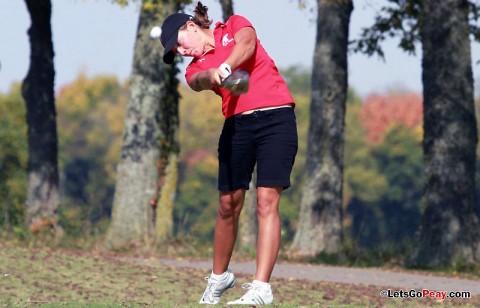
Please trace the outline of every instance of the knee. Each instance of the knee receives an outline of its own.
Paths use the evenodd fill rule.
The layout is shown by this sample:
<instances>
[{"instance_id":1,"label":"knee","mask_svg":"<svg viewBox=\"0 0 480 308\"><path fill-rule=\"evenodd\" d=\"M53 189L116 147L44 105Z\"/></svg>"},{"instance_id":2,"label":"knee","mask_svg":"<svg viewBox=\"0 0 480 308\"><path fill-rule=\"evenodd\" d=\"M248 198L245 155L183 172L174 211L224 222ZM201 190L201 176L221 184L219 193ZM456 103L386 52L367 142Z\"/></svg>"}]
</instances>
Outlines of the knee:
<instances>
[{"instance_id":1,"label":"knee","mask_svg":"<svg viewBox=\"0 0 480 308\"><path fill-rule=\"evenodd\" d=\"M268 196L260 197L259 195L257 206L257 214L258 218L265 218L274 216L278 216L278 198L270 197L272 196Z\"/></svg>"},{"instance_id":2,"label":"knee","mask_svg":"<svg viewBox=\"0 0 480 308\"><path fill-rule=\"evenodd\" d=\"M225 219L233 217L235 213L235 208L233 205L233 204L226 202L220 202L219 208L218 210L218 214L221 218Z\"/></svg>"},{"instance_id":3,"label":"knee","mask_svg":"<svg viewBox=\"0 0 480 308\"><path fill-rule=\"evenodd\" d=\"M232 194L232 195L221 196L220 198L220 202L218 212L219 216L223 219L225 219L233 217L238 217L240 214L243 204L243 199L240 194L240 196L236 196Z\"/></svg>"}]
</instances>

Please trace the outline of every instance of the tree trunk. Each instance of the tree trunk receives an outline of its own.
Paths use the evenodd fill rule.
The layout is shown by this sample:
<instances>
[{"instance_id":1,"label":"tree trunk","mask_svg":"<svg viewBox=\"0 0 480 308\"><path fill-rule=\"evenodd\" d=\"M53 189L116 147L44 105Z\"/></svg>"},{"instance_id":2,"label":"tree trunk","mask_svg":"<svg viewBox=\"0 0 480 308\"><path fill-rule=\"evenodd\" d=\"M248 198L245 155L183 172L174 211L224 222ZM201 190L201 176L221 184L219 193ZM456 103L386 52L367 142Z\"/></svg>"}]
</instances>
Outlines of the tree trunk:
<instances>
[{"instance_id":1,"label":"tree trunk","mask_svg":"<svg viewBox=\"0 0 480 308\"><path fill-rule=\"evenodd\" d=\"M257 212L257 190L255 185L256 183L256 167L253 173L251 182L249 184L249 188L246 192L243 209L241 215L241 219L239 231L239 243L241 248L245 250L256 248L257 240L258 223ZM231 0L219 0L222 8L222 16L224 21L226 21L234 14L233 1Z\"/></svg>"},{"instance_id":2,"label":"tree trunk","mask_svg":"<svg viewBox=\"0 0 480 308\"><path fill-rule=\"evenodd\" d=\"M313 256L319 253L337 253L341 250L342 235L342 192L343 170L344 128L345 111L348 85L347 60L348 32L350 17L353 8L352 1L340 1L318 0L317 34L312 75L312 93L305 179L301 194L301 199L298 228L293 241L290 253L294 256L301 257Z\"/></svg>"},{"instance_id":3,"label":"tree trunk","mask_svg":"<svg viewBox=\"0 0 480 308\"><path fill-rule=\"evenodd\" d=\"M219 0L222 8L222 16L224 21L227 21L234 13L233 5L232 0Z\"/></svg>"},{"instance_id":4,"label":"tree trunk","mask_svg":"<svg viewBox=\"0 0 480 308\"><path fill-rule=\"evenodd\" d=\"M163 178L161 176L161 185L159 197L157 204L156 217L156 244L161 245L173 237L173 212L175 199L176 199L178 179L178 153L172 151L168 159L168 164L165 169Z\"/></svg>"},{"instance_id":5,"label":"tree trunk","mask_svg":"<svg viewBox=\"0 0 480 308\"><path fill-rule=\"evenodd\" d=\"M114 200L111 225L108 231L106 245L108 249L124 249L134 246L148 246L156 241L156 231L162 230L155 227L156 221L165 223L163 219L157 219L155 211L163 204L157 204L157 200L161 200L160 192L166 173L166 169L169 165L170 151L178 151L175 141L175 134L178 123L178 81L175 76L178 70L175 65L167 65L162 62L163 50L158 40L151 40L149 34L152 27L161 24L165 17L177 11L178 7L175 1L144 1L140 13L130 85L130 98L126 115L121 157L117 170L117 179ZM163 217L168 221L172 221L174 217ZM160 213L169 213L164 211L160 209Z\"/></svg>"},{"instance_id":6,"label":"tree trunk","mask_svg":"<svg viewBox=\"0 0 480 308\"><path fill-rule=\"evenodd\" d=\"M256 249L258 224L257 211L257 190L255 186L256 182L256 167L253 173L251 182L249 184L249 188L246 192L243 209L241 215L241 219L239 231L239 243L241 248L245 250L252 249L250 248ZM222 8L222 14L224 21L228 20L234 13L232 0L219 0Z\"/></svg>"},{"instance_id":7,"label":"tree trunk","mask_svg":"<svg viewBox=\"0 0 480 308\"><path fill-rule=\"evenodd\" d=\"M243 250L248 250L253 249L252 252L256 249L257 241L258 224L257 211L257 190L255 186L256 182L256 167L249 185L249 189L246 193L243 209L241 214L239 230L240 246Z\"/></svg>"},{"instance_id":8,"label":"tree trunk","mask_svg":"<svg viewBox=\"0 0 480 308\"><path fill-rule=\"evenodd\" d=\"M468 18L468 1L449 0L445 1L423 1L420 32L423 50L422 66L423 70L422 76L424 89L424 133L425 177L424 203L426 207L422 219L420 231L419 242L410 259L411 266L436 267L453 265L457 262L470 263L480 260L480 226L475 211L476 198L475 191L475 148L478 140L473 95L473 78L472 73Z\"/></svg>"},{"instance_id":9,"label":"tree trunk","mask_svg":"<svg viewBox=\"0 0 480 308\"><path fill-rule=\"evenodd\" d=\"M173 237L173 209L178 187L178 158L179 148L177 132L179 125L179 113L178 106L180 95L178 91L179 81L176 76L178 70L175 63L174 66L168 66L168 74L165 78L165 88L169 90L164 95L161 100L161 126L162 136L160 141L161 151L159 163L157 165L157 169L159 173L159 179L157 183L156 225L156 231L155 238L157 247ZM175 3L174 8L174 12L178 11L179 5ZM169 11L168 14L173 13Z\"/></svg>"},{"instance_id":10,"label":"tree trunk","mask_svg":"<svg viewBox=\"0 0 480 308\"><path fill-rule=\"evenodd\" d=\"M26 221L32 232L40 232L44 234L53 235L58 240L63 233L57 222L57 214L59 199L57 153L58 149L57 140L56 115L54 100L54 55L51 26L51 0L25 0L32 22L28 31L31 51L30 60L30 65L27 75L22 84L22 94L26 102L28 131L28 181Z\"/></svg>"}]
</instances>

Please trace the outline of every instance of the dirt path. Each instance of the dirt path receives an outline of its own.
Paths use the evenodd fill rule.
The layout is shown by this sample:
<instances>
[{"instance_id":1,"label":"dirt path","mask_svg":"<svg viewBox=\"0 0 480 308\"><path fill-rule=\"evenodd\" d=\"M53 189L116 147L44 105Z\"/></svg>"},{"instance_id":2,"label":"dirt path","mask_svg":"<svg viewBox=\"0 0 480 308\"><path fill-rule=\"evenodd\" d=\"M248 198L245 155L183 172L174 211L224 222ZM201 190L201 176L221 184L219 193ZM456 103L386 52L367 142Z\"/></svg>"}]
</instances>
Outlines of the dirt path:
<instances>
[{"instance_id":1,"label":"dirt path","mask_svg":"<svg viewBox=\"0 0 480 308\"><path fill-rule=\"evenodd\" d=\"M480 295L480 280L474 280L443 277L402 272L396 272L385 270L362 268L353 268L334 266L317 265L282 263L278 263L275 268L273 273L273 277L301 279L316 281L321 281L381 286L387 286L406 291L413 289L418 290L427 289L435 291L470 291L472 296ZM155 260L135 259L135 262L150 264L161 264L174 267L185 267L205 270L207 275L211 268L211 261L195 260L159 259ZM231 268L234 273L240 273L248 275L254 275L255 271L255 263L251 262L231 262Z\"/></svg>"}]
</instances>

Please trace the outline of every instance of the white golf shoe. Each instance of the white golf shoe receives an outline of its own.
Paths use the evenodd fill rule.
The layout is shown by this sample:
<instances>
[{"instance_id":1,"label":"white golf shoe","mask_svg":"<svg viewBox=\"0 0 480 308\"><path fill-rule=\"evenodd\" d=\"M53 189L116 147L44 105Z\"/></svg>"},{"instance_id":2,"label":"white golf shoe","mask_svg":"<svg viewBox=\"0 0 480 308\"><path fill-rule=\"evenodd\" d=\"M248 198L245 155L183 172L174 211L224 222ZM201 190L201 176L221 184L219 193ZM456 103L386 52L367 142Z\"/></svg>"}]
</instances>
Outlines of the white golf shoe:
<instances>
[{"instance_id":1,"label":"white golf shoe","mask_svg":"<svg viewBox=\"0 0 480 308\"><path fill-rule=\"evenodd\" d=\"M228 302L227 305L265 305L273 303L273 294L270 285L266 286L261 286L263 285L257 284L255 281L251 283L244 283L241 287L248 291L239 299L235 301Z\"/></svg>"},{"instance_id":2,"label":"white golf shoe","mask_svg":"<svg viewBox=\"0 0 480 308\"><path fill-rule=\"evenodd\" d=\"M208 284L199 303L200 304L218 304L221 296L224 292L230 288L234 287L236 280L233 273L228 269L225 274L225 278L221 280L216 279L211 277L204 278L208 281Z\"/></svg>"}]
</instances>

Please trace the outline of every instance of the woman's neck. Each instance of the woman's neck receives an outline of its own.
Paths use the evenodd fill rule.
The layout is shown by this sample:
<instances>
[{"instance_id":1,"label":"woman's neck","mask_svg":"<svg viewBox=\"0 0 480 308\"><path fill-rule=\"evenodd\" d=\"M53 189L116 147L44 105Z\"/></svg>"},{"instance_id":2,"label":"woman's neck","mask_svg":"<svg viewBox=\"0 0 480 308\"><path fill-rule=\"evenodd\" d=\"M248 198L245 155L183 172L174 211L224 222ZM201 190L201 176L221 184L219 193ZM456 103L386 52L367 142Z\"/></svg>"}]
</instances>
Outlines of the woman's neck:
<instances>
[{"instance_id":1,"label":"woman's neck","mask_svg":"<svg viewBox=\"0 0 480 308\"><path fill-rule=\"evenodd\" d=\"M215 43L214 39L213 30L207 29L206 29L203 31L205 35L205 42L204 53L206 53L211 50L214 49L215 49Z\"/></svg>"}]
</instances>

